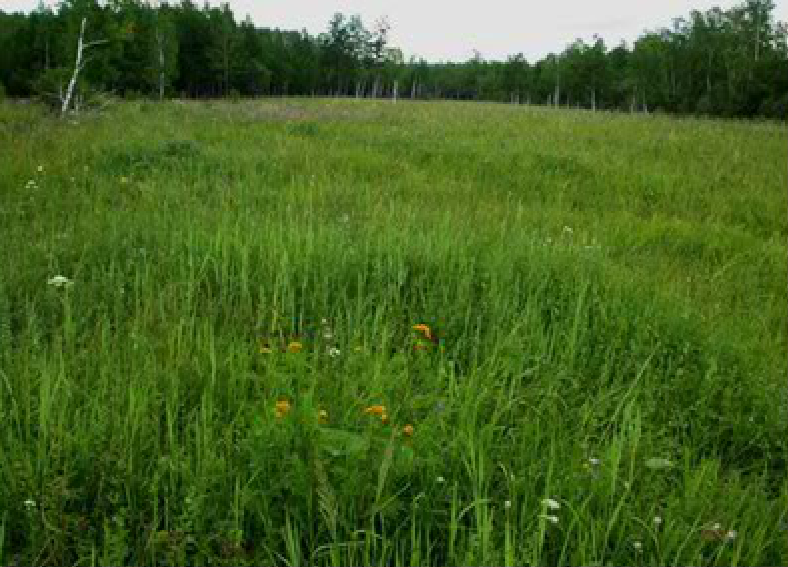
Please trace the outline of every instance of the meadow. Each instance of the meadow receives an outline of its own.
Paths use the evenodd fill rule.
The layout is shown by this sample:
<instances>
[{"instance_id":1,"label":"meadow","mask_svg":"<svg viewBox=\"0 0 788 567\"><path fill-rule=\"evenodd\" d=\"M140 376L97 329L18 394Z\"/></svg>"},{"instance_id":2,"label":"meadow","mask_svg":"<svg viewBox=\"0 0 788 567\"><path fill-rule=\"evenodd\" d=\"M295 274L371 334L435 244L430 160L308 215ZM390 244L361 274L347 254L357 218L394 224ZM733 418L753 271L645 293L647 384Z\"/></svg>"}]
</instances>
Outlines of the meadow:
<instances>
[{"instance_id":1,"label":"meadow","mask_svg":"<svg viewBox=\"0 0 788 567\"><path fill-rule=\"evenodd\" d=\"M62 120L33 105L0 105L0 565L409 565L788 565L788 214L785 124L600 113L484 103L280 99L230 102L132 102Z\"/></svg>"}]
</instances>

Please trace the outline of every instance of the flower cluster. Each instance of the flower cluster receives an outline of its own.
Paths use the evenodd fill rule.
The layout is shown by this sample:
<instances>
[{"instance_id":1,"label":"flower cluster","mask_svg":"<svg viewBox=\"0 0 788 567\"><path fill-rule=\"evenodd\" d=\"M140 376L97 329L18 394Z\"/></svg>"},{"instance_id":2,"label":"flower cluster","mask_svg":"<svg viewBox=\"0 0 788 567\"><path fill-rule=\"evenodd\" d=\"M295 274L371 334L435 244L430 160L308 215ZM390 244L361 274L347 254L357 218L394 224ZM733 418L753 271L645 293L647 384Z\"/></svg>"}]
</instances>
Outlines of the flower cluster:
<instances>
[{"instance_id":1,"label":"flower cluster","mask_svg":"<svg viewBox=\"0 0 788 567\"><path fill-rule=\"evenodd\" d=\"M322 319L320 333L306 329L298 334L292 334L277 338L263 337L259 343L259 353L264 354L271 354L275 352L299 353L305 348L302 339L317 342L321 341L326 345L325 352L330 358L338 358L342 352L334 342L335 337L332 329L327 319ZM412 330L417 333L413 345L413 351L426 351L439 347L443 351L443 345L429 325L422 323L412 325ZM358 346L354 348L354 352L362 352L365 348Z\"/></svg>"},{"instance_id":2,"label":"flower cluster","mask_svg":"<svg viewBox=\"0 0 788 567\"><path fill-rule=\"evenodd\" d=\"M58 288L69 287L73 285L73 280L61 275L56 275L47 281L48 285Z\"/></svg>"},{"instance_id":3,"label":"flower cluster","mask_svg":"<svg viewBox=\"0 0 788 567\"><path fill-rule=\"evenodd\" d=\"M300 353L303 349L303 344L298 341L290 341L280 346L276 350L281 352L294 353ZM271 354L274 352L275 348L273 345L273 341L269 341L268 339L264 339L260 342L259 351L262 354Z\"/></svg>"},{"instance_id":4,"label":"flower cluster","mask_svg":"<svg viewBox=\"0 0 788 567\"><path fill-rule=\"evenodd\" d=\"M559 524L559 518L556 513L561 507L560 503L556 500L552 498L545 498L541 500L542 512L538 517L555 525Z\"/></svg>"},{"instance_id":5,"label":"flower cluster","mask_svg":"<svg viewBox=\"0 0 788 567\"><path fill-rule=\"evenodd\" d=\"M372 405L363 410L365 414L379 416L380 420L383 425L389 425L390 422L386 406L382 405ZM415 431L413 425L407 424L402 429L402 434L408 437L412 437Z\"/></svg>"},{"instance_id":6,"label":"flower cluster","mask_svg":"<svg viewBox=\"0 0 788 567\"><path fill-rule=\"evenodd\" d=\"M282 419L291 411L292 407L290 401L284 398L280 398L275 405L275 414L278 419ZM325 425L328 421L328 412L321 408L318 412L318 422Z\"/></svg>"}]
</instances>

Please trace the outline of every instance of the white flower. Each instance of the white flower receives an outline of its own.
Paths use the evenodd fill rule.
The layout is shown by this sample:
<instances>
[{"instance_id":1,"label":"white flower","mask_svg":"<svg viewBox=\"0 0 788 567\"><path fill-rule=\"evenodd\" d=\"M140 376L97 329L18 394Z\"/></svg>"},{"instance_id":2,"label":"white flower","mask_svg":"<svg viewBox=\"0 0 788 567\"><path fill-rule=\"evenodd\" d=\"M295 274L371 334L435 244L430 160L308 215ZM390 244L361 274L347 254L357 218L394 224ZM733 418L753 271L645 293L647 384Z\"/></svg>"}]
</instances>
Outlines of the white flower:
<instances>
[{"instance_id":1,"label":"white flower","mask_svg":"<svg viewBox=\"0 0 788 567\"><path fill-rule=\"evenodd\" d=\"M661 525L663 521L661 517L657 516L655 516L653 520L653 522L655 526L659 526Z\"/></svg>"},{"instance_id":2,"label":"white flower","mask_svg":"<svg viewBox=\"0 0 788 567\"><path fill-rule=\"evenodd\" d=\"M512 504L510 500L506 500L504 503L505 510L506 509L511 509Z\"/></svg>"},{"instance_id":3,"label":"white flower","mask_svg":"<svg viewBox=\"0 0 788 567\"><path fill-rule=\"evenodd\" d=\"M331 347L328 352L329 356L334 357L338 357L341 353L341 352L338 348L334 347Z\"/></svg>"},{"instance_id":4,"label":"white flower","mask_svg":"<svg viewBox=\"0 0 788 567\"><path fill-rule=\"evenodd\" d=\"M636 541L632 544L634 548L634 549L639 552L642 551L642 544L640 541Z\"/></svg>"},{"instance_id":5,"label":"white flower","mask_svg":"<svg viewBox=\"0 0 788 567\"><path fill-rule=\"evenodd\" d=\"M725 540L732 541L736 539L739 533L735 530L728 530L725 536Z\"/></svg>"},{"instance_id":6,"label":"white flower","mask_svg":"<svg viewBox=\"0 0 788 567\"><path fill-rule=\"evenodd\" d=\"M557 501L551 498L544 498L541 502L543 506L550 510L559 510L560 508L560 503Z\"/></svg>"},{"instance_id":7,"label":"white flower","mask_svg":"<svg viewBox=\"0 0 788 567\"><path fill-rule=\"evenodd\" d=\"M553 524L557 524L559 523L559 519L557 516L553 515L540 515L539 518L543 519Z\"/></svg>"},{"instance_id":8,"label":"white flower","mask_svg":"<svg viewBox=\"0 0 788 567\"><path fill-rule=\"evenodd\" d=\"M28 499L24 501L24 505L26 509L31 510L35 508L36 508L36 503L33 499Z\"/></svg>"},{"instance_id":9,"label":"white flower","mask_svg":"<svg viewBox=\"0 0 788 567\"><path fill-rule=\"evenodd\" d=\"M646 460L645 464L647 468L654 469L664 469L672 467L674 465L670 460L663 458L656 457Z\"/></svg>"},{"instance_id":10,"label":"white flower","mask_svg":"<svg viewBox=\"0 0 788 567\"><path fill-rule=\"evenodd\" d=\"M567 234L571 234L573 233L573 229L572 228L568 226L564 226L563 228L563 232Z\"/></svg>"},{"instance_id":11,"label":"white flower","mask_svg":"<svg viewBox=\"0 0 788 567\"><path fill-rule=\"evenodd\" d=\"M445 482L445 478L443 476L439 476L436 478L436 482L441 483L441 484Z\"/></svg>"},{"instance_id":12,"label":"white flower","mask_svg":"<svg viewBox=\"0 0 788 567\"><path fill-rule=\"evenodd\" d=\"M66 277L61 275L57 275L49 279L47 283L52 286L60 288L61 287L67 287L73 285L73 281Z\"/></svg>"},{"instance_id":13,"label":"white flower","mask_svg":"<svg viewBox=\"0 0 788 567\"><path fill-rule=\"evenodd\" d=\"M44 167L43 165L39 165L37 168L37 170L40 174L41 173L44 171Z\"/></svg>"},{"instance_id":14,"label":"white flower","mask_svg":"<svg viewBox=\"0 0 788 567\"><path fill-rule=\"evenodd\" d=\"M592 457L588 459L589 464L593 466L598 466L601 464L601 460L597 458Z\"/></svg>"}]
</instances>

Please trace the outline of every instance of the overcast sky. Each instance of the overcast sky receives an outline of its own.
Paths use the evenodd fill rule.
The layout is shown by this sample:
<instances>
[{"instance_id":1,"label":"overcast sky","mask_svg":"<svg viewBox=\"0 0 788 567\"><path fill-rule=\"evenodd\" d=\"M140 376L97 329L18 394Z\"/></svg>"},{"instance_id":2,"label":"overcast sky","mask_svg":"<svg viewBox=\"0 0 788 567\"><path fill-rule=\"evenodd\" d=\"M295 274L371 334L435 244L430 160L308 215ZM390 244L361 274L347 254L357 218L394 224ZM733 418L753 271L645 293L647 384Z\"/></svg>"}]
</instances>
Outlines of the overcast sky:
<instances>
[{"instance_id":1,"label":"overcast sky","mask_svg":"<svg viewBox=\"0 0 788 567\"><path fill-rule=\"evenodd\" d=\"M687 16L692 9L704 10L714 6L726 8L743 3L735 0L545 0L484 0L477 2L414 0L229 0L230 5L239 20L249 14L258 26L297 30L306 29L313 34L324 31L332 13L360 14L369 28L379 16L387 15L392 26L390 44L401 48L407 58L414 55L433 61L444 60L464 61L471 57L475 48L487 59L504 59L507 55L522 52L530 60L541 58L547 53L559 51L576 38L591 40L594 33L600 34L609 46L615 46L622 40L633 41L642 31L669 25L674 17ZM0 9L5 11L30 10L38 4L38 0L0 0ZM775 12L777 20L788 21L788 1L779 0Z\"/></svg>"}]
</instances>

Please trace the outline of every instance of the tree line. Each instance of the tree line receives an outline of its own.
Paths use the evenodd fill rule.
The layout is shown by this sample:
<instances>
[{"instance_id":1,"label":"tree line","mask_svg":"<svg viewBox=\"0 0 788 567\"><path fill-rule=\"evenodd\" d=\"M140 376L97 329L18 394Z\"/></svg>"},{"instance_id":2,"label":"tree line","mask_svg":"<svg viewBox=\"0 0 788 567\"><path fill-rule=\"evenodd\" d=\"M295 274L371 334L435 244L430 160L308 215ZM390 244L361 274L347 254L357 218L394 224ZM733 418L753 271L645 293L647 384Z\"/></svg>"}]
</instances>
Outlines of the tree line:
<instances>
[{"instance_id":1,"label":"tree line","mask_svg":"<svg viewBox=\"0 0 788 567\"><path fill-rule=\"evenodd\" d=\"M0 96L32 97L63 103L70 86L75 87L77 100L94 92L109 92L124 96L189 97L262 96L334 96L480 100L555 105L592 109L669 112L748 117L788 118L788 26L775 20L773 0L749 0L727 11L716 8L675 19L670 26L643 33L631 46L623 44L610 49L597 35L589 42L579 39L558 52L531 63L521 54L510 55L505 61L486 61L479 52L467 62L435 63L413 58L405 62L401 51L389 44L390 23L383 17L367 27L359 16L335 15L321 34L256 27L249 17L238 21L228 5L200 7L190 0L174 3L133 0L64 0L53 10L42 5L28 14L0 12Z\"/></svg>"}]
</instances>

